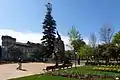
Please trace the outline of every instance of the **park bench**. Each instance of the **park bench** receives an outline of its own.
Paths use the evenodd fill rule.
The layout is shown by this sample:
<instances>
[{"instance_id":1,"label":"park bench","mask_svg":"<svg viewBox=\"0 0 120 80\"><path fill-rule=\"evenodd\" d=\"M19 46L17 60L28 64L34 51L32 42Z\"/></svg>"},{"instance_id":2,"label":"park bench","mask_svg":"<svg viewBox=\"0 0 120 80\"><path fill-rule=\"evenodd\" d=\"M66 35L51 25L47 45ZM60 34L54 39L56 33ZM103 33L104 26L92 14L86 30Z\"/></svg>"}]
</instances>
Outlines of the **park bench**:
<instances>
[{"instance_id":1,"label":"park bench","mask_svg":"<svg viewBox=\"0 0 120 80\"><path fill-rule=\"evenodd\" d=\"M50 70L54 71L55 67L56 66L47 66L46 69L43 70L49 71Z\"/></svg>"},{"instance_id":2,"label":"park bench","mask_svg":"<svg viewBox=\"0 0 120 80\"><path fill-rule=\"evenodd\" d=\"M62 66L69 68L69 67L72 68L72 64L65 64Z\"/></svg>"},{"instance_id":3,"label":"park bench","mask_svg":"<svg viewBox=\"0 0 120 80\"><path fill-rule=\"evenodd\" d=\"M42 70L46 71L44 70L49 71L50 70L55 71L57 69L62 69L67 68L68 70L69 67L72 68L72 63L70 64L64 64L56 66L57 65L52 66L48 66L44 69Z\"/></svg>"}]
</instances>

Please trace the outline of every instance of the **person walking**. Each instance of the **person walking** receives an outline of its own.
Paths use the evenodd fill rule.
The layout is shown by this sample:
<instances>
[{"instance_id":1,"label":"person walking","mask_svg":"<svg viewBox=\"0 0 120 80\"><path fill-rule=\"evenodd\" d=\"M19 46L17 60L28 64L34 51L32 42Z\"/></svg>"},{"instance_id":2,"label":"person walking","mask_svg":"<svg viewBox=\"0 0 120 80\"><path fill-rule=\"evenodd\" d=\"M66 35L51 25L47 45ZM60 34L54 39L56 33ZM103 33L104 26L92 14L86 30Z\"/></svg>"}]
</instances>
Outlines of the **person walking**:
<instances>
[{"instance_id":1,"label":"person walking","mask_svg":"<svg viewBox=\"0 0 120 80\"><path fill-rule=\"evenodd\" d=\"M20 70L22 69L22 62L21 64L22 60L21 58L18 58L18 65L17 69Z\"/></svg>"}]
</instances>

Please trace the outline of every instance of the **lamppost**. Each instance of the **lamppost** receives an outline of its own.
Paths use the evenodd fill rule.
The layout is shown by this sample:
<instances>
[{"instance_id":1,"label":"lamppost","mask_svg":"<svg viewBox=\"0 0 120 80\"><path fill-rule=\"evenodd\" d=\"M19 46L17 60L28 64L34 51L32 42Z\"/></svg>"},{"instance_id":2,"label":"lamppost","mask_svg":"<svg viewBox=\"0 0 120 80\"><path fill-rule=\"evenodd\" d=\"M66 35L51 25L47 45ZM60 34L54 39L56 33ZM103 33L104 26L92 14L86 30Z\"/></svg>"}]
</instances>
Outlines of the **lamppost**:
<instances>
[{"instance_id":1,"label":"lamppost","mask_svg":"<svg viewBox=\"0 0 120 80\"><path fill-rule=\"evenodd\" d=\"M119 77L114 78L117 80L119 80Z\"/></svg>"},{"instance_id":2,"label":"lamppost","mask_svg":"<svg viewBox=\"0 0 120 80\"><path fill-rule=\"evenodd\" d=\"M57 67L58 65L58 48L56 48L55 53L56 65Z\"/></svg>"},{"instance_id":3,"label":"lamppost","mask_svg":"<svg viewBox=\"0 0 120 80\"><path fill-rule=\"evenodd\" d=\"M76 65L77 57L77 52L75 52L75 67L76 69Z\"/></svg>"},{"instance_id":4,"label":"lamppost","mask_svg":"<svg viewBox=\"0 0 120 80\"><path fill-rule=\"evenodd\" d=\"M94 58L94 56L92 56L92 61Z\"/></svg>"}]
</instances>

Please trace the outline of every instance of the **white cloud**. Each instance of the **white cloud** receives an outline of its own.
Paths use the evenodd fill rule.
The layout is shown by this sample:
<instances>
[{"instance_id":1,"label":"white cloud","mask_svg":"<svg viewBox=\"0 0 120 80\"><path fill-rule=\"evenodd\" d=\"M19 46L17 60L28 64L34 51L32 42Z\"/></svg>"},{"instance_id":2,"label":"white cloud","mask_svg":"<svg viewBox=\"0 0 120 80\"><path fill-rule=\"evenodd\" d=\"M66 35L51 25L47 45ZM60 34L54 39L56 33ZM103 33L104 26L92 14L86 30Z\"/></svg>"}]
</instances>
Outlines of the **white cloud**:
<instances>
[{"instance_id":1,"label":"white cloud","mask_svg":"<svg viewBox=\"0 0 120 80\"><path fill-rule=\"evenodd\" d=\"M10 29L0 29L0 37L2 37L2 35L6 35L11 36L14 38L16 38L17 42L21 42L26 43L28 41L30 41L36 43L41 43L41 39L43 35L42 33L35 33L28 31L30 32L26 32L22 33L24 32L20 32ZM66 36L61 35L62 40L64 41L66 51L68 48L67 46L66 48L66 44L68 44L68 37ZM0 39L0 45L2 41Z\"/></svg>"},{"instance_id":2,"label":"white cloud","mask_svg":"<svg viewBox=\"0 0 120 80\"><path fill-rule=\"evenodd\" d=\"M36 33L28 33L30 32L26 33L19 32L9 29L0 29L0 38L2 35L6 35L11 36L17 39L17 42L22 42L26 43L28 40L36 43L39 43L41 38L42 38L42 34Z\"/></svg>"},{"instance_id":3,"label":"white cloud","mask_svg":"<svg viewBox=\"0 0 120 80\"><path fill-rule=\"evenodd\" d=\"M64 36L61 34L59 34L63 37L62 38L64 41L66 50L70 50L70 47L66 46L67 44L71 44L69 42L69 37L68 36ZM83 37L83 42L84 40L86 44L89 44L89 39L87 37Z\"/></svg>"},{"instance_id":4,"label":"white cloud","mask_svg":"<svg viewBox=\"0 0 120 80\"><path fill-rule=\"evenodd\" d=\"M85 37L82 39L87 43L85 44L89 44L89 38ZM102 41L98 40L96 41L96 45L104 43Z\"/></svg>"},{"instance_id":5,"label":"white cloud","mask_svg":"<svg viewBox=\"0 0 120 80\"><path fill-rule=\"evenodd\" d=\"M89 39L85 37L84 36L83 41L85 41L86 44L89 44Z\"/></svg>"},{"instance_id":6,"label":"white cloud","mask_svg":"<svg viewBox=\"0 0 120 80\"><path fill-rule=\"evenodd\" d=\"M2 37L2 35L6 35L11 36L14 38L16 38L17 42L21 42L26 43L28 41L30 41L36 43L41 43L41 39L43 35L42 33L34 33L30 31L28 32L20 32L10 29L0 29L0 37ZM62 39L64 42L65 46L65 50L69 50L70 48L65 45L69 44L69 37L67 36L63 36L65 35L60 34ZM83 38L86 43L88 44L89 41L88 38ZM0 38L0 44L1 46L1 42L2 42Z\"/></svg>"}]
</instances>

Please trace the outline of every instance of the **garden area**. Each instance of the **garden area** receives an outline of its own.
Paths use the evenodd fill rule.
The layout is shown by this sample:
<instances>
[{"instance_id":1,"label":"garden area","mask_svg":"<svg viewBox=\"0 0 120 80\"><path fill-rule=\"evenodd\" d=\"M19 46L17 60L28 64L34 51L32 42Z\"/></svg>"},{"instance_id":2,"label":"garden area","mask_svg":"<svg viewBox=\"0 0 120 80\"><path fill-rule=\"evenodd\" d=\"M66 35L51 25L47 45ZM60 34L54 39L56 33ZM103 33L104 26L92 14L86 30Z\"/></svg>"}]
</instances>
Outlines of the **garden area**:
<instances>
[{"instance_id":1,"label":"garden area","mask_svg":"<svg viewBox=\"0 0 120 80\"><path fill-rule=\"evenodd\" d=\"M10 80L50 80L48 79L55 80L120 80L120 39L120 32L119 32L114 35L113 32L113 28L109 26L106 26L106 25L101 28L100 29L100 38L101 44L97 43L97 38L95 34L94 33L90 34L89 43L89 44L84 41L81 36L81 35L78 30L74 27L73 26L69 32L68 31L69 40L69 44L65 45L67 46L71 49L65 51L64 45L65 46L63 41L62 40L57 30L57 38L55 37L55 33L56 25L55 21L51 16L51 9L52 11L51 3L48 3L46 7L47 7L47 15L45 15L45 19L43 23L43 27L44 31L43 32L44 34L42 40L41 38L43 44L45 45L45 49L44 56L42 55L37 55L35 54L34 58L36 58L37 56L38 60L41 56L44 57L52 57L55 62L55 66L49 66L49 69L52 69L52 71L50 71L46 68L48 71L42 74L32 75L34 76L29 76L13 79ZM66 64L70 63L75 62L75 66L77 61L77 65L80 65L80 61L82 60L85 60L85 66L76 67L68 68L68 64L67 66ZM59 66L59 63L63 65ZM50 26L51 28L47 27ZM40 51L36 52L39 53L39 52ZM55 69L58 68L58 70ZM52 22L50 23L47 22ZM66 66L67 68L65 68ZM49 37L50 36L52 37ZM61 69L62 68L64 69Z\"/></svg>"},{"instance_id":2,"label":"garden area","mask_svg":"<svg viewBox=\"0 0 120 80\"><path fill-rule=\"evenodd\" d=\"M53 71L49 71L45 73L41 74L37 75L39 74L36 75L24 77L20 78L12 79L9 80L50 80L48 79L57 80L119 80L120 76L120 66L115 66L109 65L105 66L107 65L102 65L100 66L87 66L75 67L67 69Z\"/></svg>"},{"instance_id":3,"label":"garden area","mask_svg":"<svg viewBox=\"0 0 120 80\"><path fill-rule=\"evenodd\" d=\"M40 61L47 61L47 60L55 63L55 66L48 66L46 68L47 72L30 76L23 77L19 78L11 79L9 80L50 80L48 79L55 80L120 80L120 31L115 34L114 35L114 30L111 26L107 25L105 25L101 28L100 29L99 36L100 34L100 39L96 39L98 38L96 34L95 33L91 33L89 37L89 41L87 44L84 39L83 41L82 35L78 32L80 31L75 28L76 27L72 27L70 31L68 32L69 42L68 44L64 44L64 41L62 40L60 35L56 29L56 22L53 18L51 14L52 10L52 4L50 3L49 2L46 6L47 9L45 17L43 24L43 36L41 40L42 42L43 47L42 50L38 50L41 49L38 47L33 54L29 56L30 60ZM20 51L16 49L11 49L7 51L10 53L14 60L16 60L13 58L18 58L15 56L25 56L21 53L16 55L16 53L20 53ZM82 66L76 67L76 65L81 65L80 62L81 60L85 60L85 66L82 65ZM65 50L66 45L68 48L69 46L69 50ZM73 64L75 64L75 67L72 67ZM50 69L53 71L51 71L47 70ZM71 66L71 68L67 68L70 66ZM98 42L99 40L100 42L100 43ZM58 65L61 64L63 65Z\"/></svg>"}]
</instances>

